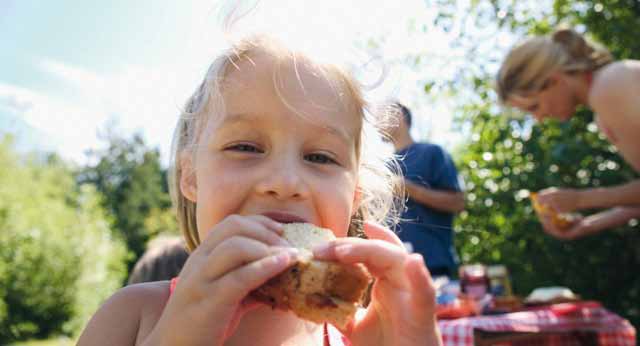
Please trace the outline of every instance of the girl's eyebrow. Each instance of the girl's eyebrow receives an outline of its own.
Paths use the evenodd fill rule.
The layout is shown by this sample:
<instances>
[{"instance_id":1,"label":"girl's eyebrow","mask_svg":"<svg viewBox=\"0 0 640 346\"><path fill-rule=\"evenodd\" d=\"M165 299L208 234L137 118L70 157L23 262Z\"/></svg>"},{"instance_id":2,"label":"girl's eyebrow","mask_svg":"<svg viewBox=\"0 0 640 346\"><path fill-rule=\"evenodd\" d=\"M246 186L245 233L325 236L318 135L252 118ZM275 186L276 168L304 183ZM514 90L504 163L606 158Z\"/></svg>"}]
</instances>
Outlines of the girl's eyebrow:
<instances>
[{"instance_id":1,"label":"girl's eyebrow","mask_svg":"<svg viewBox=\"0 0 640 346\"><path fill-rule=\"evenodd\" d=\"M354 136L349 134L344 128L335 127L327 124L321 124L310 122L308 122L312 125L322 129L324 131L337 137L346 144L351 144ZM249 113L231 113L224 117L221 125L231 125L239 123L250 123L255 124L259 116Z\"/></svg>"}]
</instances>

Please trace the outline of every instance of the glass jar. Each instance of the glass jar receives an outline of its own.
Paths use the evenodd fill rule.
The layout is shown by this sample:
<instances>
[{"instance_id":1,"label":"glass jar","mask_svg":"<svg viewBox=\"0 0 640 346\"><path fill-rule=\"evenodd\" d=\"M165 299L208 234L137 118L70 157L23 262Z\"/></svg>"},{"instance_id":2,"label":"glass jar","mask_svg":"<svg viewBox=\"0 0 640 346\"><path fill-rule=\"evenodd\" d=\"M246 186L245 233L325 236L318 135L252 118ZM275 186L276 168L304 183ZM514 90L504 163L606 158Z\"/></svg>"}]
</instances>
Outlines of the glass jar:
<instances>
[{"instance_id":1,"label":"glass jar","mask_svg":"<svg viewBox=\"0 0 640 346\"><path fill-rule=\"evenodd\" d=\"M474 299L479 300L483 298L489 291L489 280L487 274L486 267L481 264L475 264L471 265L464 265L460 267L459 274L461 291L468 296Z\"/></svg>"}]
</instances>

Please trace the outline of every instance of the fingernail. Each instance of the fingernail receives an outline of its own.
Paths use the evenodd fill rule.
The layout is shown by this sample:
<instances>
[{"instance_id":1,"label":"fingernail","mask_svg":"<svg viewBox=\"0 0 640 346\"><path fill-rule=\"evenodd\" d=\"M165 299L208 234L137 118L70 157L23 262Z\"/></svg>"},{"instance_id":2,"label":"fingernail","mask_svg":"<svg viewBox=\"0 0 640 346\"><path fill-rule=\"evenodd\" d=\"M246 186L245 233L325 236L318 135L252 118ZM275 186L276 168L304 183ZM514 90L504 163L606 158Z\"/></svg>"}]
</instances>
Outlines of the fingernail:
<instances>
[{"instance_id":1,"label":"fingernail","mask_svg":"<svg viewBox=\"0 0 640 346\"><path fill-rule=\"evenodd\" d=\"M276 231L278 234L282 234L283 230L283 224L276 221L272 221L270 225L272 230Z\"/></svg>"},{"instance_id":2,"label":"fingernail","mask_svg":"<svg viewBox=\"0 0 640 346\"><path fill-rule=\"evenodd\" d=\"M348 255L352 252L353 246L349 244L344 244L337 247L336 247L335 251L338 256L343 256Z\"/></svg>"},{"instance_id":3,"label":"fingernail","mask_svg":"<svg viewBox=\"0 0 640 346\"><path fill-rule=\"evenodd\" d=\"M291 259L290 255L287 252L283 251L273 257L275 264L280 265L284 265L289 263Z\"/></svg>"},{"instance_id":4,"label":"fingernail","mask_svg":"<svg viewBox=\"0 0 640 346\"><path fill-rule=\"evenodd\" d=\"M295 256L295 255L299 254L299 249L288 246L279 247L281 246L275 246L277 247L272 247L272 253L277 254L287 254L291 256Z\"/></svg>"},{"instance_id":5,"label":"fingernail","mask_svg":"<svg viewBox=\"0 0 640 346\"><path fill-rule=\"evenodd\" d=\"M289 257L296 258L300 253L299 249L291 247L289 247L285 249L285 252L291 256Z\"/></svg>"},{"instance_id":6,"label":"fingernail","mask_svg":"<svg viewBox=\"0 0 640 346\"><path fill-rule=\"evenodd\" d=\"M324 257L328 255L329 253L330 248L330 244L322 244L317 246L316 245L313 249L313 252L314 256L319 257Z\"/></svg>"}]
</instances>

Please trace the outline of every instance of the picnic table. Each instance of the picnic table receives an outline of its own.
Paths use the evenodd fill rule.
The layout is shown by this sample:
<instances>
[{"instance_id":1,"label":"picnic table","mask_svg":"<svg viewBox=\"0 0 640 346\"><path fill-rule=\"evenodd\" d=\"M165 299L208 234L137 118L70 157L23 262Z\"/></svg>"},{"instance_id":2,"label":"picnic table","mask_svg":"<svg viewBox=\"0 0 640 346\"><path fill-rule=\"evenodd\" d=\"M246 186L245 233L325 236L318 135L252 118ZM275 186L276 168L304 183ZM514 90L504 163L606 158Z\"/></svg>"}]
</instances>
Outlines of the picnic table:
<instances>
[{"instance_id":1,"label":"picnic table","mask_svg":"<svg viewBox=\"0 0 640 346\"><path fill-rule=\"evenodd\" d=\"M528 309L524 311L495 315L470 317L451 320L440 320L439 325L445 346L490 345L510 346L523 345L576 345L631 346L636 345L636 332L634 328L628 321L604 308L600 303L591 301L557 304Z\"/></svg>"}]
</instances>

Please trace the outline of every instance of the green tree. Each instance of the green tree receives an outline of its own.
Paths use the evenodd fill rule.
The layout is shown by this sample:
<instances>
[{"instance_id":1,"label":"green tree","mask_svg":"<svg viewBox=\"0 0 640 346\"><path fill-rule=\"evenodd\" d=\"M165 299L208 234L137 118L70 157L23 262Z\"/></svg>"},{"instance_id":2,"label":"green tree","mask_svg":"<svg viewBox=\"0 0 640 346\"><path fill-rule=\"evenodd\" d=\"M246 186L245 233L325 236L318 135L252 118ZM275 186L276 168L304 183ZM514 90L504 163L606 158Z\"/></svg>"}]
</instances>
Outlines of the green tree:
<instances>
[{"instance_id":1,"label":"green tree","mask_svg":"<svg viewBox=\"0 0 640 346\"><path fill-rule=\"evenodd\" d=\"M10 138L0 141L0 245L0 343L36 336L41 337L54 333L75 334L101 302L119 286L125 273L124 258L126 252L123 244L109 229L110 222L99 203L99 196L91 186L77 186L72 171L56 156L33 155L21 160L13 151Z\"/></svg>"},{"instance_id":2,"label":"green tree","mask_svg":"<svg viewBox=\"0 0 640 346\"><path fill-rule=\"evenodd\" d=\"M170 198L167 191L166 176L166 171L162 169L160 162L160 155L157 149L148 148L140 135L135 135L129 139L125 138L111 131L107 134L108 148L102 151L91 152L89 156L95 164L89 165L82 170L78 178L79 182L93 184L104 197L103 204L114 216L115 227L122 235L129 249L133 254L129 261L130 266L141 256L145 249L147 242L158 229L149 229L149 217L163 212L167 213L170 209Z\"/></svg>"},{"instance_id":3,"label":"green tree","mask_svg":"<svg viewBox=\"0 0 640 346\"><path fill-rule=\"evenodd\" d=\"M567 285L586 298L599 300L610 309L626 317L636 326L640 325L640 279L635 274L640 263L640 234L636 221L610 232L570 242L559 241L544 234L528 200L529 192L550 186L572 187L605 186L623 183L637 176L598 131L590 111L583 110L567 124L548 122L536 124L498 105L497 98L492 89L493 77L510 44L526 35L547 33L560 23L568 23L609 47L618 58L640 57L640 19L638 2L633 0L583 1L556 0L539 3L489 0L467 2L468 9L460 11L461 2L435 1L442 7L440 19L449 30L459 33L459 43L471 63L469 68L444 83L456 90L459 100L457 128L469 139L456 152L458 166L467 183L468 209L458 218L456 226L456 243L464 262L505 263L510 268L517 293L525 295L536 287L548 285Z\"/></svg>"}]
</instances>

